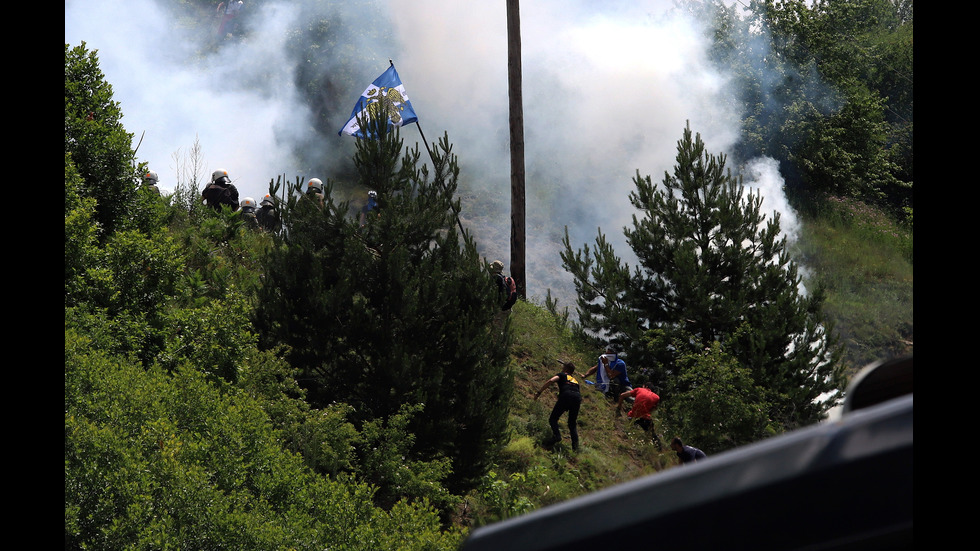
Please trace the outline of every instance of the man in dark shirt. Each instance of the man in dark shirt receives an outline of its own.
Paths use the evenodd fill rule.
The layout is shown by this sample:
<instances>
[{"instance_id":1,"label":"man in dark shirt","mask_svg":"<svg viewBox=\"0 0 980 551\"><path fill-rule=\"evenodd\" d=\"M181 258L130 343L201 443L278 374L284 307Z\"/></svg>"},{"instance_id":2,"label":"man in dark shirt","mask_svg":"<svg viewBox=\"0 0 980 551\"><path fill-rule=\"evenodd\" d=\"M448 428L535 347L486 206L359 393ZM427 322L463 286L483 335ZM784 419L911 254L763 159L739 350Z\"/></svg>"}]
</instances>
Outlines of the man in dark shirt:
<instances>
[{"instance_id":1,"label":"man in dark shirt","mask_svg":"<svg viewBox=\"0 0 980 551\"><path fill-rule=\"evenodd\" d=\"M684 445L682 441L679 437L674 437L671 442L671 447L676 453L681 462L685 464L690 463L695 463L706 458L706 454L701 450L692 446Z\"/></svg>"},{"instance_id":2,"label":"man in dark shirt","mask_svg":"<svg viewBox=\"0 0 980 551\"><path fill-rule=\"evenodd\" d=\"M575 369L573 363L564 363L562 371L545 382L535 395L535 401L550 384L557 383L559 391L557 401L550 416L549 421L553 434L552 444L560 442L561 438L558 421L563 413L568 412L568 424L573 450L578 450L577 418L582 400L579 381L573 375Z\"/></svg>"},{"instance_id":3,"label":"man in dark shirt","mask_svg":"<svg viewBox=\"0 0 980 551\"><path fill-rule=\"evenodd\" d=\"M219 169L213 172L211 180L202 192L202 201L206 203L212 209L219 211L221 210L222 205L227 205L233 211L238 211L240 207L239 196L237 188L231 181L226 170Z\"/></svg>"}]
</instances>

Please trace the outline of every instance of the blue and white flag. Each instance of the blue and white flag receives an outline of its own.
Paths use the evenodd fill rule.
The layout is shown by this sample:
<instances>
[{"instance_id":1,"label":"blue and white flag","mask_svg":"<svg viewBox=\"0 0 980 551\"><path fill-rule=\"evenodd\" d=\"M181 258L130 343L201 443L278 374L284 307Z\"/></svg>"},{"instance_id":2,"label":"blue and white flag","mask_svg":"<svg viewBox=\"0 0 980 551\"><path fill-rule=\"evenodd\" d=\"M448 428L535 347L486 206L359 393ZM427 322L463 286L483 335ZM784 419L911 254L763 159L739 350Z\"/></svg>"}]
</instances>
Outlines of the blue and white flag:
<instances>
[{"instance_id":1,"label":"blue and white flag","mask_svg":"<svg viewBox=\"0 0 980 551\"><path fill-rule=\"evenodd\" d=\"M373 120L387 119L389 128L406 125L418 120L402 82L392 64L385 72L376 79L363 93L355 105L350 118L344 127L340 130L339 135L346 134L361 138L366 137L374 138L367 129L362 128L361 124Z\"/></svg>"},{"instance_id":2,"label":"blue and white flag","mask_svg":"<svg viewBox=\"0 0 980 551\"><path fill-rule=\"evenodd\" d=\"M611 381L610 381L603 364L602 360L602 356L601 354L597 365L596 382L597 389L605 393L609 390ZM606 355L609 359L611 364L613 360L611 353L610 355Z\"/></svg>"}]
</instances>

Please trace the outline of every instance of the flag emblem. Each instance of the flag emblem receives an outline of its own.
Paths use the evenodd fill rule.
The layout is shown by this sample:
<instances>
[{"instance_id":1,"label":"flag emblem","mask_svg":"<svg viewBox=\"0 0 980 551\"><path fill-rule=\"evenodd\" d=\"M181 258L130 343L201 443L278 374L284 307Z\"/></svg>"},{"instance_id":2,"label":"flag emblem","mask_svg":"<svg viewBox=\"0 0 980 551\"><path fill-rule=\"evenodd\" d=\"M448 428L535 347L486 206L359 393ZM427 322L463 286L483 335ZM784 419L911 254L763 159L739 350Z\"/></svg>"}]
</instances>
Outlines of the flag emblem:
<instances>
[{"instance_id":1,"label":"flag emblem","mask_svg":"<svg viewBox=\"0 0 980 551\"><path fill-rule=\"evenodd\" d=\"M418 121L408 96L395 68L392 64L385 72L372 82L362 94L353 108L350 118L338 134L346 134L358 137L375 137L366 129L360 125L373 120L387 120L388 128L400 126Z\"/></svg>"}]
</instances>

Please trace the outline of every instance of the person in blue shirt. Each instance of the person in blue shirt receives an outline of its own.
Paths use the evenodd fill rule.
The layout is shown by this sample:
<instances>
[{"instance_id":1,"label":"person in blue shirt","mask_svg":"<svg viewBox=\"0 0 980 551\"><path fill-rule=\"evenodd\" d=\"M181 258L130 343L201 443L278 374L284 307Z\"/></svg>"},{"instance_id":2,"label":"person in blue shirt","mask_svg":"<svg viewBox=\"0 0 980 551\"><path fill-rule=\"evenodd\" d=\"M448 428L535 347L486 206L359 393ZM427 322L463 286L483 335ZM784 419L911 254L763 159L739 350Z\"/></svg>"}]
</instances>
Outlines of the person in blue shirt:
<instances>
[{"instance_id":1,"label":"person in blue shirt","mask_svg":"<svg viewBox=\"0 0 980 551\"><path fill-rule=\"evenodd\" d=\"M362 207L360 215L360 225L363 227L367 222L368 216L372 214L375 216L379 216L380 206L377 199L378 196L376 191L372 190L368 192L368 202Z\"/></svg>"},{"instance_id":2,"label":"person in blue shirt","mask_svg":"<svg viewBox=\"0 0 980 551\"><path fill-rule=\"evenodd\" d=\"M600 355L598 363L586 372L583 378L588 378L591 374L596 373L596 386L608 397L615 400L621 393L633 390L628 377L625 361L620 358L614 347L610 345L605 348L605 354Z\"/></svg>"}]
</instances>

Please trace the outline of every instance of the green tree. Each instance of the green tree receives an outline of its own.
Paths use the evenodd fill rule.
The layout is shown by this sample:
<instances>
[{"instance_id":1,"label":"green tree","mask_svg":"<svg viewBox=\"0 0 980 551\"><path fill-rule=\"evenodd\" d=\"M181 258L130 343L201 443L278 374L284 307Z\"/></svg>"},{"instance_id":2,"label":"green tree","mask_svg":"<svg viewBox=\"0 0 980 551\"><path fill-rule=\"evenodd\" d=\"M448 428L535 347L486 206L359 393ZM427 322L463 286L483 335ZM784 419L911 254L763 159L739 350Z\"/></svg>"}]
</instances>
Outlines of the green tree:
<instances>
[{"instance_id":1,"label":"green tree","mask_svg":"<svg viewBox=\"0 0 980 551\"><path fill-rule=\"evenodd\" d=\"M137 175L141 170L135 163L132 148L132 134L126 132L121 122L122 114L118 103L112 99L112 88L99 67L97 52L88 50L84 42L74 48L65 43L65 154L69 155L81 180L78 196L96 199L95 219L102 234L107 235L121 227L148 230L153 221L146 209L135 208L141 201L145 203L147 198L137 193Z\"/></svg>"},{"instance_id":2,"label":"green tree","mask_svg":"<svg viewBox=\"0 0 980 551\"><path fill-rule=\"evenodd\" d=\"M717 342L702 351L690 351L677 355L679 377L670 378L662 393L669 398L660 409L658 426L667 440L680 434L685 440L697 442L699 447L710 454L753 442L773 434L776 429L771 426L767 417L769 410L768 405L762 401L765 391L754 383L750 370L740 366L738 360L728 353ZM689 350L689 347L677 345L677 349Z\"/></svg>"},{"instance_id":3,"label":"green tree","mask_svg":"<svg viewBox=\"0 0 980 551\"><path fill-rule=\"evenodd\" d=\"M864 198L879 204L890 194L897 198L901 196L893 187L906 185L899 182L895 176L898 170L886 145L889 129L884 119L885 102L875 94L861 87L857 87L850 92L847 102L832 114L826 116L819 113L811 103L801 102L794 105L793 115L784 121L783 134L800 137L793 148L788 148L786 158L805 178L808 193L830 194Z\"/></svg>"},{"instance_id":4,"label":"green tree","mask_svg":"<svg viewBox=\"0 0 980 551\"><path fill-rule=\"evenodd\" d=\"M66 154L65 159L65 303L66 307L83 300L87 290L87 268L95 263L95 259L98 255L98 228L94 220L95 200L81 195L82 180L71 160L70 155Z\"/></svg>"},{"instance_id":5,"label":"green tree","mask_svg":"<svg viewBox=\"0 0 980 551\"><path fill-rule=\"evenodd\" d=\"M90 166L94 160L112 159L119 142L90 140L82 155L65 154L65 431L65 548L320 549L332 545L348 549L446 549L454 547L459 534L440 529L438 512L451 507L455 500L440 483L448 471L448 459L402 461L415 436L405 429L413 411L409 406L389 417L353 424L353 407L342 403L311 409L279 345L259 352L252 322L253 292L262 275L257 258L278 241L262 232L246 231L236 213L217 213L201 207L193 189L167 202L136 191L129 199L108 197L112 211L102 211L106 225L99 221L102 175ZM66 107L72 90L87 102L86 85L111 97L110 88L77 83L69 65L84 66L83 75L100 77L95 57L80 49L66 53ZM66 144L74 143L71 131L66 111ZM384 510L373 505L372 499L384 502Z\"/></svg>"},{"instance_id":6,"label":"green tree","mask_svg":"<svg viewBox=\"0 0 980 551\"><path fill-rule=\"evenodd\" d=\"M66 318L75 316L99 337L100 342L109 350L132 353L147 362L162 349L168 310L167 301L175 292L182 273L183 257L167 233L159 230L148 235L136 229L122 229L100 236L96 200L82 194L83 183L70 157L66 153L65 184L66 203L65 222L65 296ZM140 210L140 202L130 204L135 210Z\"/></svg>"},{"instance_id":7,"label":"green tree","mask_svg":"<svg viewBox=\"0 0 980 551\"><path fill-rule=\"evenodd\" d=\"M725 157L708 154L700 137L686 127L678 149L673 175L666 173L660 187L638 173L630 200L641 214L624 233L640 264L631 272L600 233L594 249L573 250L566 232L563 265L574 277L583 327L595 334L625 342L633 364L647 368L657 384L677 390L691 366L680 358L712 348L715 343L751 375L754 386L765 390L751 402L768 404L767 423L787 429L818 421L834 400L819 401L821 395L841 390L844 382L839 349L821 314L822 292L801 293L801 278L786 249L786 236L780 236L779 213L767 218L762 211L762 197L757 193L746 194L740 180L725 170ZM650 339L650 330L663 332L658 339Z\"/></svg>"},{"instance_id":8,"label":"green tree","mask_svg":"<svg viewBox=\"0 0 980 551\"><path fill-rule=\"evenodd\" d=\"M507 362L507 332L495 329L492 322L496 307L495 289L471 235L457 233L455 214L460 205L454 198L459 170L447 137L432 152L432 168L420 166L418 149L402 151L402 141L397 131L386 133L382 127L379 140L358 140L354 162L362 185L378 192L382 210L362 225L346 203L335 203L332 183L328 183L322 208L301 195L293 185L283 208L283 244L269 253L263 266L264 284L259 293L255 321L263 347L289 346L288 361L300 370L300 379L315 408L339 401L351 405L355 424L394 418L405 404L423 404L423 410L413 415L409 427L416 438L410 460L436 461L444 457L452 459L452 473L446 482L454 492L472 486L489 466L495 451L503 444L512 382Z\"/></svg>"},{"instance_id":9,"label":"green tree","mask_svg":"<svg viewBox=\"0 0 980 551\"><path fill-rule=\"evenodd\" d=\"M726 66L731 59L753 59L751 63L738 62L747 114L745 135L756 139L742 144L747 153L768 155L781 160L788 187L797 199L813 194L840 193L879 203L886 202L895 209L912 204L912 19L910 0L821 0L813 3L800 0L766 0L750 4L750 14L743 27L742 39L717 60ZM768 44L759 48L760 29L768 39Z\"/></svg>"},{"instance_id":10,"label":"green tree","mask_svg":"<svg viewBox=\"0 0 980 551\"><path fill-rule=\"evenodd\" d=\"M697 19L710 22L705 31L712 46L709 53L715 64L731 76L733 108L742 112L741 138L731 151L736 164L762 155L777 159L791 199L800 207L809 207L827 193L842 194L881 204L887 202L895 212L911 204L912 170L912 34L911 0L822 0L814 2L798 0L764 0L750 3L748 11L715 0L684 5Z\"/></svg>"}]
</instances>

